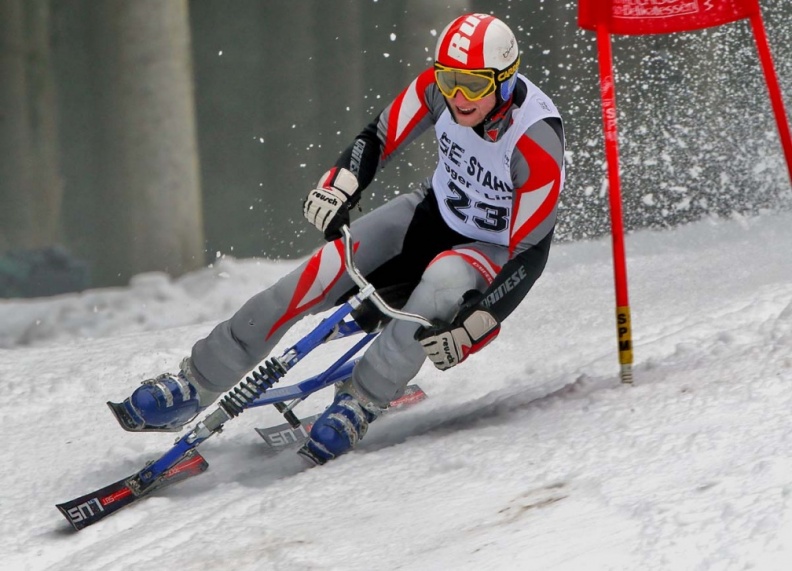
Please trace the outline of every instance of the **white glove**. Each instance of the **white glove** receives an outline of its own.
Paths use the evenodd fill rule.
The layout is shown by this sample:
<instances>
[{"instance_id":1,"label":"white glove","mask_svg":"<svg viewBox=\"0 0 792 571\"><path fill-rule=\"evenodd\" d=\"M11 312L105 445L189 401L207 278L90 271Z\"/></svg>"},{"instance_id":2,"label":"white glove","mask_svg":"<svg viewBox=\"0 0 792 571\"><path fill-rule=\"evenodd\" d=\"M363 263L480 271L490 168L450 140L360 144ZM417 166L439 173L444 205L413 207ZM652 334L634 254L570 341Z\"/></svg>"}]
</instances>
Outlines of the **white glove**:
<instances>
[{"instance_id":1,"label":"white glove","mask_svg":"<svg viewBox=\"0 0 792 571\"><path fill-rule=\"evenodd\" d=\"M334 167L323 176L316 188L310 191L304 203L304 217L318 229L324 233L326 240L331 241L339 237L341 226L349 224L350 219L349 215L350 201L358 187L358 180L352 172L344 168Z\"/></svg>"},{"instance_id":2,"label":"white glove","mask_svg":"<svg viewBox=\"0 0 792 571\"><path fill-rule=\"evenodd\" d=\"M500 330L500 322L485 309L480 306L475 306L460 313L451 324L439 324L429 328L420 328L416 333L416 338L421 344L426 354L438 369L445 370L454 366L465 360L469 355L478 351L494 340Z\"/></svg>"}]
</instances>

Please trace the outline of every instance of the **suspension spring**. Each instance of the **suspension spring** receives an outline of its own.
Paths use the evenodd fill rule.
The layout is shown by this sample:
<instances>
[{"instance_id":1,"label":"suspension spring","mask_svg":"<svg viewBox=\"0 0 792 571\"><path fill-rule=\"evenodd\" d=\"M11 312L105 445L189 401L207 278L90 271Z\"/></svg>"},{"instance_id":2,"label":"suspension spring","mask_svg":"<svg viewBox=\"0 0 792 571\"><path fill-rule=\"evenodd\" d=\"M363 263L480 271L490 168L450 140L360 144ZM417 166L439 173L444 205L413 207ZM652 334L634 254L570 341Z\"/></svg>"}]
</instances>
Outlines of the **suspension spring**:
<instances>
[{"instance_id":1,"label":"suspension spring","mask_svg":"<svg viewBox=\"0 0 792 571\"><path fill-rule=\"evenodd\" d=\"M273 358L265 362L244 379L230 392L223 398L219 405L231 418L238 416L266 391L282 378L287 373L287 368L277 359Z\"/></svg>"}]
</instances>

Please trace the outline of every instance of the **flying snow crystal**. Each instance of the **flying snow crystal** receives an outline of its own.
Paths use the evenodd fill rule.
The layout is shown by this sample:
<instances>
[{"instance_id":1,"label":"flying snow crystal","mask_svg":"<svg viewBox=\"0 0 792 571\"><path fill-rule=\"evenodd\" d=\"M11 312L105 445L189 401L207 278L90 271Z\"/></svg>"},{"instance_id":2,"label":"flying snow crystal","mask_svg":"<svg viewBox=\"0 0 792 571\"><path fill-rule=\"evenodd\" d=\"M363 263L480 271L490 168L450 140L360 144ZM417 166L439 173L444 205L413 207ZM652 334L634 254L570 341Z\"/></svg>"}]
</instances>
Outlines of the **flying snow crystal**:
<instances>
[{"instance_id":1,"label":"flying snow crystal","mask_svg":"<svg viewBox=\"0 0 792 571\"><path fill-rule=\"evenodd\" d=\"M397 37L395 33L391 33L390 35L390 39L391 41L395 41Z\"/></svg>"},{"instance_id":2,"label":"flying snow crystal","mask_svg":"<svg viewBox=\"0 0 792 571\"><path fill-rule=\"evenodd\" d=\"M218 56L222 56L223 54L223 50L221 50L218 52Z\"/></svg>"}]
</instances>

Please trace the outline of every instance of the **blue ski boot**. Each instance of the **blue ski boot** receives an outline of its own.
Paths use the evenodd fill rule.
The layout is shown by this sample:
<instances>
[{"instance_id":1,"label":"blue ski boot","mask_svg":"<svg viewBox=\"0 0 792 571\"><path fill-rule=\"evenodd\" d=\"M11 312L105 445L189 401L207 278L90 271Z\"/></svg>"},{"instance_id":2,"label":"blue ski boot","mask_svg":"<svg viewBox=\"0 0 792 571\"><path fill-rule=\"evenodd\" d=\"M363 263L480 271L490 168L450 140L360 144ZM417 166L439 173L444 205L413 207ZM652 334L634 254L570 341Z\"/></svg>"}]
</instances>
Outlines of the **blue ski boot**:
<instances>
[{"instance_id":1,"label":"blue ski boot","mask_svg":"<svg viewBox=\"0 0 792 571\"><path fill-rule=\"evenodd\" d=\"M311 428L309 438L298 451L299 454L314 464L321 465L332 459L353 449L366 433L370 423L380 416L385 409L371 403L365 403L351 394L352 390L347 381L336 395L333 402L316 421Z\"/></svg>"},{"instance_id":2,"label":"blue ski boot","mask_svg":"<svg viewBox=\"0 0 792 571\"><path fill-rule=\"evenodd\" d=\"M173 432L179 430L193 419L220 395L205 391L189 379L189 359L184 359L178 374L166 373L145 381L126 399L121 403L107 403L123 429L133 432Z\"/></svg>"}]
</instances>

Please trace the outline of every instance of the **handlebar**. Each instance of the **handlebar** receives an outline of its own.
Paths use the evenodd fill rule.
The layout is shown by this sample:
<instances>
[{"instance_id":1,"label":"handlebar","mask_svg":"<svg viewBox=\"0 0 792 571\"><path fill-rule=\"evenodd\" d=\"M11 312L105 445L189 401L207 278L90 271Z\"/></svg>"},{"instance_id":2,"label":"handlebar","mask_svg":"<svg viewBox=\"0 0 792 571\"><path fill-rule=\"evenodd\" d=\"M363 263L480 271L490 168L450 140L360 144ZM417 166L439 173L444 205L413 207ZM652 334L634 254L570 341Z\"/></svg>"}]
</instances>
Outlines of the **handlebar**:
<instances>
[{"instance_id":1,"label":"handlebar","mask_svg":"<svg viewBox=\"0 0 792 571\"><path fill-rule=\"evenodd\" d=\"M432 326L432 322L422 316L415 314L394 309L384 301L374 287L362 274L354 264L352 251L353 249L353 240L348 226L344 225L340 228L344 242L345 260L346 270L356 285L360 288L361 294L370 299L377 309L386 316L395 319L415 323L424 327L428 328Z\"/></svg>"}]
</instances>

